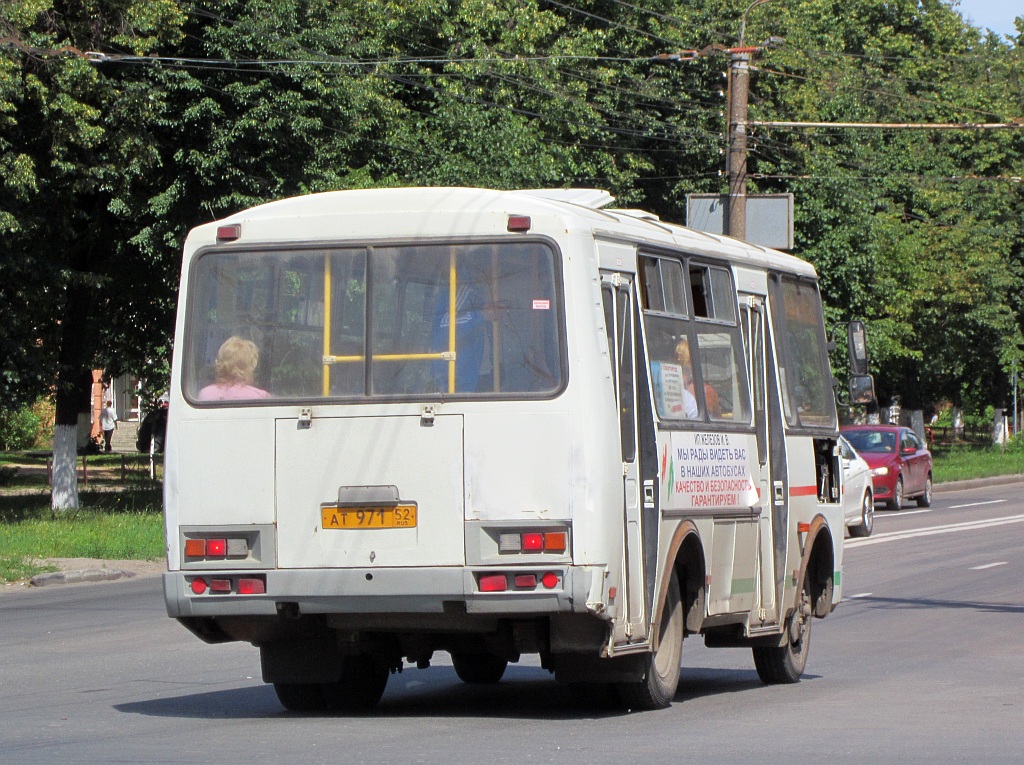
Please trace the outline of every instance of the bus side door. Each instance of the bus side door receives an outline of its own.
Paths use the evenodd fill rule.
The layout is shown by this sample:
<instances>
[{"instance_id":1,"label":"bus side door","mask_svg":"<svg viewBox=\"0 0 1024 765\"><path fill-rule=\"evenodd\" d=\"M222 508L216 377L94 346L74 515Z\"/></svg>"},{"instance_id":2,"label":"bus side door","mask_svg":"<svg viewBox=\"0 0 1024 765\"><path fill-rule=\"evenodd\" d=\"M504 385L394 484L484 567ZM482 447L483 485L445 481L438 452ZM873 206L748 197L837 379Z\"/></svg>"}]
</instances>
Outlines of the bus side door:
<instances>
[{"instance_id":1,"label":"bus side door","mask_svg":"<svg viewBox=\"0 0 1024 765\"><path fill-rule=\"evenodd\" d=\"M740 299L743 332L745 341L756 432L757 454L753 472L758 489L761 514L759 523L760 553L758 585L761 616L764 626L779 623L778 605L783 593L788 535L788 503L786 487L787 471L782 412L775 362L775 355L764 296L741 294Z\"/></svg>"},{"instance_id":2,"label":"bus side door","mask_svg":"<svg viewBox=\"0 0 1024 765\"><path fill-rule=\"evenodd\" d=\"M652 466L642 447L642 440L648 432L653 440L653 422L644 422L644 396L647 400L646 419L651 420L646 365L637 361L643 357L643 344L639 329L637 303L631 274L603 273L602 278L602 297L619 412L624 489L623 521L623 549L624 623L616 626L615 643L646 641L650 601L653 596L653 577L656 565L657 538L656 475L653 480L645 474L656 468L656 455ZM653 549L654 557L648 554Z\"/></svg>"}]
</instances>

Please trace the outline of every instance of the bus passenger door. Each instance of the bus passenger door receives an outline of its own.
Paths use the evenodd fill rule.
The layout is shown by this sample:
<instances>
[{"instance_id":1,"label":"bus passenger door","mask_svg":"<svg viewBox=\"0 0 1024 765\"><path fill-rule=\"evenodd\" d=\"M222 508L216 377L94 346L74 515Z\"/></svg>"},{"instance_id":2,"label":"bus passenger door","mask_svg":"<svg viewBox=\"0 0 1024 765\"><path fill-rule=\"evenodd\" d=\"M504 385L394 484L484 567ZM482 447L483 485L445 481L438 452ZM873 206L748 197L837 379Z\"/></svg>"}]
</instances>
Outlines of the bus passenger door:
<instances>
[{"instance_id":1,"label":"bus passenger door","mask_svg":"<svg viewBox=\"0 0 1024 765\"><path fill-rule=\"evenodd\" d=\"M761 513L759 521L759 564L758 585L760 617L765 627L779 622L780 577L784 575L787 542L788 508L786 486L786 461L781 404L774 361L774 354L764 298L760 296L748 295L740 302L750 375L750 387L756 430L756 462L752 464L753 476L757 484Z\"/></svg>"},{"instance_id":2,"label":"bus passenger door","mask_svg":"<svg viewBox=\"0 0 1024 765\"><path fill-rule=\"evenodd\" d=\"M646 373L636 364L638 341L635 302L631 276L627 274L603 274L602 297L619 414L624 493L623 514L623 577L621 599L622 620L616 625L614 639L616 643L644 641L647 635L644 546L644 481L642 476L638 433L637 398L638 392L637 377ZM649 501L653 501L653 487L647 487L652 496Z\"/></svg>"}]
</instances>

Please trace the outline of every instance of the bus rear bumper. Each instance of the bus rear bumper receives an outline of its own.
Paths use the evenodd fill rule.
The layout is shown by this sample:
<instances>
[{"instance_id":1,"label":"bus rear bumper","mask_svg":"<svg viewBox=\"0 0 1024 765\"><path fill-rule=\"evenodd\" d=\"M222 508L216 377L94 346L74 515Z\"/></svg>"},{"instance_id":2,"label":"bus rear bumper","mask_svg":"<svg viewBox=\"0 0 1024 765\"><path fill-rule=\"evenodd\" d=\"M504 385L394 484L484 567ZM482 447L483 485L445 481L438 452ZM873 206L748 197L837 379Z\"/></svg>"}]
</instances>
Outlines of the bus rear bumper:
<instances>
[{"instance_id":1,"label":"bus rear bumper","mask_svg":"<svg viewBox=\"0 0 1024 765\"><path fill-rule=\"evenodd\" d=\"M172 571L162 575L167 614L172 618L196 617L328 614L402 614L537 615L561 613L594 613L603 600L599 592L591 592L603 582L604 567L564 566L549 568L499 571L475 568L392 568L356 569L244 570L235 569ZM505 589L499 589L501 574L506 576Z\"/></svg>"}]
</instances>

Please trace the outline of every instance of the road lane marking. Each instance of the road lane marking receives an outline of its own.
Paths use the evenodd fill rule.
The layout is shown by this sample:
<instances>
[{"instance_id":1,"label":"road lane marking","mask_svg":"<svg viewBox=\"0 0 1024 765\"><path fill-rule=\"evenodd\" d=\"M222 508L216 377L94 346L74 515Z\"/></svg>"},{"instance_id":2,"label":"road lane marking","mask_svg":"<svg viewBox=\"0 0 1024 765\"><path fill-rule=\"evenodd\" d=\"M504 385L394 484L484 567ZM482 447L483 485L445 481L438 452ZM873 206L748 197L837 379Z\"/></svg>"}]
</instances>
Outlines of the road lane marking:
<instances>
[{"instance_id":1,"label":"road lane marking","mask_svg":"<svg viewBox=\"0 0 1024 765\"><path fill-rule=\"evenodd\" d=\"M851 548L912 538L965 531L976 530L1005 525L1024 522L1024 514L1000 518L946 525L914 530L887 533L875 535L869 538L845 542L844 547Z\"/></svg>"},{"instance_id":2,"label":"road lane marking","mask_svg":"<svg viewBox=\"0 0 1024 765\"><path fill-rule=\"evenodd\" d=\"M890 518L894 519L919 514L932 512L934 508L927 508L929 509L924 509L909 511L892 511L891 515L888 514L880 515L876 512L875 517L876 520L882 518Z\"/></svg>"},{"instance_id":3,"label":"road lane marking","mask_svg":"<svg viewBox=\"0 0 1024 765\"><path fill-rule=\"evenodd\" d=\"M854 595L844 596L843 600L850 600L870 597L874 593L869 592L865 593L861 593Z\"/></svg>"},{"instance_id":4,"label":"road lane marking","mask_svg":"<svg viewBox=\"0 0 1024 765\"><path fill-rule=\"evenodd\" d=\"M967 504L963 504L959 505L951 506L947 509L958 509L981 506L995 504L1004 503L1008 501L1004 499L1000 499L998 500L986 501Z\"/></svg>"},{"instance_id":5,"label":"road lane marking","mask_svg":"<svg viewBox=\"0 0 1024 765\"><path fill-rule=\"evenodd\" d=\"M988 564L971 567L970 571L971 570L979 571L994 568L996 567L1008 565L1008 562L994 562Z\"/></svg>"}]
</instances>

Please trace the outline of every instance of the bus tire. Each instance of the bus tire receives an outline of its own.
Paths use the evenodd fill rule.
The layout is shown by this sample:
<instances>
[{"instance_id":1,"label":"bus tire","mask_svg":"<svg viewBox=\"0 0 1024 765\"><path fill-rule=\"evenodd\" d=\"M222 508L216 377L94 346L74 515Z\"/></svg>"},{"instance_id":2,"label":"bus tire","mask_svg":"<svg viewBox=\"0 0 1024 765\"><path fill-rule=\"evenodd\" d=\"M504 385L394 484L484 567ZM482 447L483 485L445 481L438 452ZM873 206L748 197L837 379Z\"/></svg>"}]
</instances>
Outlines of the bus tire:
<instances>
[{"instance_id":1,"label":"bus tire","mask_svg":"<svg viewBox=\"0 0 1024 765\"><path fill-rule=\"evenodd\" d=\"M670 579L660 626L660 639L657 651L645 655L644 678L635 682L617 683L617 689L622 703L628 708L638 710L654 710L668 707L675 695L679 681L682 643L685 631L683 610L677 577L673 574Z\"/></svg>"},{"instance_id":2,"label":"bus tire","mask_svg":"<svg viewBox=\"0 0 1024 765\"><path fill-rule=\"evenodd\" d=\"M500 681L509 662L505 659L490 653L452 653L452 662L457 676L464 682L470 684L495 684Z\"/></svg>"},{"instance_id":3,"label":"bus tire","mask_svg":"<svg viewBox=\"0 0 1024 765\"><path fill-rule=\"evenodd\" d=\"M341 678L336 682L324 684L323 689L330 710L358 714L373 709L381 699L387 683L389 672L388 667L367 654L345 656Z\"/></svg>"},{"instance_id":4,"label":"bus tire","mask_svg":"<svg viewBox=\"0 0 1024 765\"><path fill-rule=\"evenodd\" d=\"M316 683L287 683L275 682L273 686L280 703L287 711L296 712L314 712L325 711L328 707L328 702L323 690L323 685Z\"/></svg>"},{"instance_id":5,"label":"bus tire","mask_svg":"<svg viewBox=\"0 0 1024 765\"><path fill-rule=\"evenodd\" d=\"M756 647L752 649L755 666L760 680L766 684L788 684L798 682L806 666L810 646L811 626L813 618L811 597L806 576L801 591L798 605L787 621L785 646L777 647Z\"/></svg>"}]
</instances>

